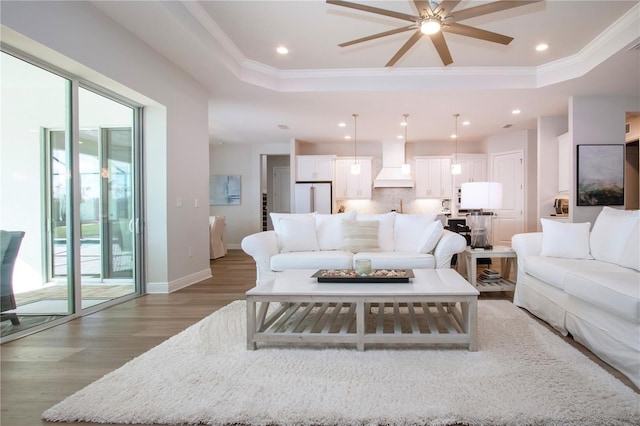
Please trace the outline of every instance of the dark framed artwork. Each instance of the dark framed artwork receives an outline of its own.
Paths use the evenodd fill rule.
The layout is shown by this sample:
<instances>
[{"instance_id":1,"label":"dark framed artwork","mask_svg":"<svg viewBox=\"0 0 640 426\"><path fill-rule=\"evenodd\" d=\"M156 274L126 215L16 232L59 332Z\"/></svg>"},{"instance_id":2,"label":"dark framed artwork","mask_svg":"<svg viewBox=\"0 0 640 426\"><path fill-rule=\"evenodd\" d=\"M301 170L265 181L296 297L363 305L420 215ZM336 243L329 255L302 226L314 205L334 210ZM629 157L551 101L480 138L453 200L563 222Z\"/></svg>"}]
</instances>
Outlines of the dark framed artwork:
<instances>
[{"instance_id":1,"label":"dark framed artwork","mask_svg":"<svg viewBox=\"0 0 640 426\"><path fill-rule=\"evenodd\" d=\"M603 145L577 145L577 206L601 206L624 205L624 144Z\"/></svg>"},{"instance_id":2,"label":"dark framed artwork","mask_svg":"<svg viewBox=\"0 0 640 426\"><path fill-rule=\"evenodd\" d=\"M210 205L241 205L241 175L212 175L210 178Z\"/></svg>"}]
</instances>

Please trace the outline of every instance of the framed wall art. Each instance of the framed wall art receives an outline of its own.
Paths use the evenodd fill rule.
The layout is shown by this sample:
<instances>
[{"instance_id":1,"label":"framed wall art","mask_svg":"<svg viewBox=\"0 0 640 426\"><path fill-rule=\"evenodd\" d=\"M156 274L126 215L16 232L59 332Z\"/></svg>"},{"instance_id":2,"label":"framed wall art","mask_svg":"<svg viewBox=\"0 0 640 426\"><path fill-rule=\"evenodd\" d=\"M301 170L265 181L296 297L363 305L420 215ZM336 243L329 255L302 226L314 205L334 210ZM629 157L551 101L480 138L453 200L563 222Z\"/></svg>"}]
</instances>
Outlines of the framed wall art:
<instances>
[{"instance_id":1,"label":"framed wall art","mask_svg":"<svg viewBox=\"0 0 640 426\"><path fill-rule=\"evenodd\" d=\"M611 145L577 145L577 206L601 206L624 205L624 145L620 144Z\"/></svg>"},{"instance_id":2,"label":"framed wall art","mask_svg":"<svg viewBox=\"0 0 640 426\"><path fill-rule=\"evenodd\" d=\"M241 175L212 175L210 178L210 205L241 205Z\"/></svg>"}]
</instances>

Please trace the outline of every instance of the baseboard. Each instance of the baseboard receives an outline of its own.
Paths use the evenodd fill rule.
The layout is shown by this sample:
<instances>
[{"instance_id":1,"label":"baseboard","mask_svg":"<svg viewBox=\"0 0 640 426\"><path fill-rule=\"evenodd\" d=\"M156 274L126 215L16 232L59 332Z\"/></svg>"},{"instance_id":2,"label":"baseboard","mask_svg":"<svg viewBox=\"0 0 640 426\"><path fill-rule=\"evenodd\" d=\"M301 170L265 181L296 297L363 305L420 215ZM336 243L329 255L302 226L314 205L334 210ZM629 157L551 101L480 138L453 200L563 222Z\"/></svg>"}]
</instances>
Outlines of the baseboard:
<instances>
[{"instance_id":1,"label":"baseboard","mask_svg":"<svg viewBox=\"0 0 640 426\"><path fill-rule=\"evenodd\" d=\"M227 243L227 248L230 249L241 249L241 244L237 243L229 243L228 245Z\"/></svg>"},{"instance_id":2,"label":"baseboard","mask_svg":"<svg viewBox=\"0 0 640 426\"><path fill-rule=\"evenodd\" d=\"M146 290L146 294L165 294L173 292L209 278L212 276L210 267L206 269L189 275L170 282L161 282L147 283Z\"/></svg>"}]
</instances>

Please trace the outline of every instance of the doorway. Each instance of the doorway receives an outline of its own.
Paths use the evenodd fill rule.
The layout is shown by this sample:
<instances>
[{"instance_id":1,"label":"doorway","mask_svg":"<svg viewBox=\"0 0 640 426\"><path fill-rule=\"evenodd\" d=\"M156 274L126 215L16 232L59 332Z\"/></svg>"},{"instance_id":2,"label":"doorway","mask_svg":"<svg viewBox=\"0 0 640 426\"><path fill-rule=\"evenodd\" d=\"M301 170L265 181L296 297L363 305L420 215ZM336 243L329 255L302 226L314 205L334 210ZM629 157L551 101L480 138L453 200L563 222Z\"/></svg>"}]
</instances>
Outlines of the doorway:
<instances>
[{"instance_id":1,"label":"doorway","mask_svg":"<svg viewBox=\"0 0 640 426\"><path fill-rule=\"evenodd\" d=\"M17 323L1 321L2 342L9 341L31 331L111 305L119 298L135 297L142 290L140 238L136 224L141 212L140 145L139 128L141 109L111 94L107 95L94 88L82 87L70 77L48 70L45 64L35 65L13 54L2 52L1 97L3 122L0 149L2 180L0 184L0 229L12 231L23 231L25 235L15 261L10 288L2 291L10 291L16 305L7 311L19 317Z\"/></svg>"},{"instance_id":2,"label":"doorway","mask_svg":"<svg viewBox=\"0 0 640 426\"><path fill-rule=\"evenodd\" d=\"M269 213L273 212L278 213L291 213L291 192L290 155L265 155L262 164L265 169L262 174L263 178L261 184L263 197L262 202L262 216L263 230L273 230L273 226L270 219Z\"/></svg>"}]
</instances>

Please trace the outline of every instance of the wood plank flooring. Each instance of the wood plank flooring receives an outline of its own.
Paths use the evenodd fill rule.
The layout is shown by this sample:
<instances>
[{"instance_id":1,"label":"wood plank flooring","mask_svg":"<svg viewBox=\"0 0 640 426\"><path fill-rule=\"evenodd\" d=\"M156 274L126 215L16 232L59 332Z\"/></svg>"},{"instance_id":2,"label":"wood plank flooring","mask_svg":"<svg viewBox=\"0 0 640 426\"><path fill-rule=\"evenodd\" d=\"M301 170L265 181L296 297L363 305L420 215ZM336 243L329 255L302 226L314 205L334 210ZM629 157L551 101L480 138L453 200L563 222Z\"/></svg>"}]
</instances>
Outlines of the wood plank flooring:
<instances>
[{"instance_id":1,"label":"wood plank flooring","mask_svg":"<svg viewBox=\"0 0 640 426\"><path fill-rule=\"evenodd\" d=\"M255 284L255 267L252 259L239 250L229 250L227 256L211 261L213 277L172 294L145 296L44 331L5 344L0 347L0 424L4 426L30 426L51 424L40 420L41 413L70 395L200 320L231 301L244 299L244 293ZM607 366L570 338L564 338L569 343L576 347L635 390L628 380ZM512 298L512 293L498 293L481 295L481 298ZM89 424L85 423L72 423L77 426ZM62 426L70 423L55 423Z\"/></svg>"}]
</instances>

